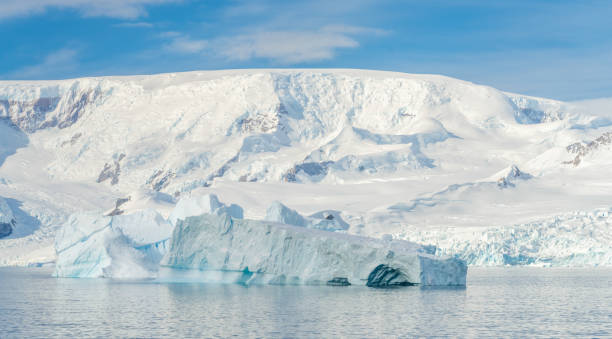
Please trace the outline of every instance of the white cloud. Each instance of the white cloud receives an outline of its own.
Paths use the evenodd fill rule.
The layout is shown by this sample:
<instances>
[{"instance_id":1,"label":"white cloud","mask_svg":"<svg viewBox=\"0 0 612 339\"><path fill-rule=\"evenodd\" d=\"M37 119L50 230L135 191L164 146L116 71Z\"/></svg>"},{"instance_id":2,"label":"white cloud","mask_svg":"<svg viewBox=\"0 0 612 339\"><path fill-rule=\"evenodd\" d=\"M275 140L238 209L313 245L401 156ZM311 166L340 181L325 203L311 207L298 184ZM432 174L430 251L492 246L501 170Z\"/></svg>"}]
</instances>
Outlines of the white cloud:
<instances>
[{"instance_id":1,"label":"white cloud","mask_svg":"<svg viewBox=\"0 0 612 339\"><path fill-rule=\"evenodd\" d=\"M203 40L193 39L186 35L181 34L176 32L165 32L159 36L163 38L168 38L171 40L166 44L164 45L164 49L171 52L185 54L190 54L199 53L203 52L208 45L208 40Z\"/></svg>"},{"instance_id":2,"label":"white cloud","mask_svg":"<svg viewBox=\"0 0 612 339\"><path fill-rule=\"evenodd\" d=\"M24 79L46 79L55 75L68 73L77 69L78 64L77 57L77 50L68 48L64 48L53 52L49 54L38 64L24 67L10 73L7 78Z\"/></svg>"},{"instance_id":3,"label":"white cloud","mask_svg":"<svg viewBox=\"0 0 612 339\"><path fill-rule=\"evenodd\" d=\"M144 22L123 22L125 23L120 23L113 26L118 27L137 28L152 28L154 25L152 23Z\"/></svg>"},{"instance_id":4,"label":"white cloud","mask_svg":"<svg viewBox=\"0 0 612 339\"><path fill-rule=\"evenodd\" d=\"M256 58L270 59L283 64L292 64L329 59L333 58L337 49L342 48L354 48L360 46L357 41L345 34L321 30L316 31L266 31L219 39L215 41L213 49L219 55L235 60L246 60Z\"/></svg>"},{"instance_id":5,"label":"white cloud","mask_svg":"<svg viewBox=\"0 0 612 339\"><path fill-rule=\"evenodd\" d=\"M389 34L389 31L381 29L376 28L356 26L350 25L341 25L336 24L332 25L323 26L322 31L328 32L350 34L365 34L376 35L380 36L381 35L385 35Z\"/></svg>"},{"instance_id":6,"label":"white cloud","mask_svg":"<svg viewBox=\"0 0 612 339\"><path fill-rule=\"evenodd\" d=\"M283 65L304 63L309 62L332 59L340 48L356 48L360 44L351 36L367 34L373 35L386 34L383 30L354 26L341 26L326 26L320 29L314 30L286 31L279 30L265 31L265 30L252 33L206 39L195 39L183 33L170 31L161 33L158 37L168 41L163 46L164 50L174 53L185 54L206 54L228 60L243 61L254 59L268 59Z\"/></svg>"},{"instance_id":7,"label":"white cloud","mask_svg":"<svg viewBox=\"0 0 612 339\"><path fill-rule=\"evenodd\" d=\"M43 13L50 8L67 9L71 9L76 10L86 17L95 16L102 16L129 19L133 19L147 15L145 6L172 2L176 2L181 0L2 0L0 3L0 20L15 17L26 16Z\"/></svg>"}]
</instances>

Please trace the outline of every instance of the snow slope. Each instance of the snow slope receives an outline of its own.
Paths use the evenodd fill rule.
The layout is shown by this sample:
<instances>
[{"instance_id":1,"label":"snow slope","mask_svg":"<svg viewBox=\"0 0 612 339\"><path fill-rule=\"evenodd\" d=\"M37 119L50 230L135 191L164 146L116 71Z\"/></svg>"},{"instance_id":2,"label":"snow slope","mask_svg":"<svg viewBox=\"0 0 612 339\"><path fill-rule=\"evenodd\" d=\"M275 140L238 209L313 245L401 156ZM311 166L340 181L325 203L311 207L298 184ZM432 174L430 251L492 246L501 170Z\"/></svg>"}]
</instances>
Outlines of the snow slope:
<instances>
[{"instance_id":1,"label":"snow slope","mask_svg":"<svg viewBox=\"0 0 612 339\"><path fill-rule=\"evenodd\" d=\"M166 218L181 198L215 193L224 201L242 206L245 219L265 219L268 207L276 200L303 215L321 219L333 212L342 219L341 232L377 237L385 234L439 246L440 253L459 254L473 264L532 263L609 265L610 247L583 245L596 240L594 233L579 231L594 226L599 238L611 236L605 219L580 219L567 224L568 234L576 234L576 241L554 241L558 233L550 232L545 251L521 246L503 231L518 224L532 237L551 220L612 207L612 187L609 176L612 122L606 104L568 103L502 92L492 88L441 76L357 70L241 70L76 79L57 81L0 81L0 196L5 198L17 223L12 234L0 240L0 265L27 265L55 261L53 241L58 228L74 212L93 211L101 215L120 215L152 208ZM533 261L489 259L506 256L529 256ZM524 180L510 176L513 166L530 177ZM498 243L509 244L510 251L495 250ZM567 260L571 253L581 254L584 260ZM479 249L491 245L492 251Z\"/></svg>"}]
</instances>

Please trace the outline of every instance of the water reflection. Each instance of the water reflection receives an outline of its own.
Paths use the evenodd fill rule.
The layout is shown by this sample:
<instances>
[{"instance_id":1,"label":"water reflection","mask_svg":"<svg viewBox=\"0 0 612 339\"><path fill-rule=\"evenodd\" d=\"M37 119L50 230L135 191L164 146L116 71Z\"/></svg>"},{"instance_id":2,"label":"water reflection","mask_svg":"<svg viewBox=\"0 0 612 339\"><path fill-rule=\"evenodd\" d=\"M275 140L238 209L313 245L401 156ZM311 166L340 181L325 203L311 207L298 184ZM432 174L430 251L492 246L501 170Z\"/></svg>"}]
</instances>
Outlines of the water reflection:
<instances>
[{"instance_id":1,"label":"water reflection","mask_svg":"<svg viewBox=\"0 0 612 339\"><path fill-rule=\"evenodd\" d=\"M369 289L365 287L289 286L250 286L184 283L122 282L94 279L54 279L43 271L28 269L0 269L0 337L90 337L230 337L302 337L493 336L606 336L612 334L612 270L519 269L471 269L467 288L434 288L412 287L388 290Z\"/></svg>"}]
</instances>

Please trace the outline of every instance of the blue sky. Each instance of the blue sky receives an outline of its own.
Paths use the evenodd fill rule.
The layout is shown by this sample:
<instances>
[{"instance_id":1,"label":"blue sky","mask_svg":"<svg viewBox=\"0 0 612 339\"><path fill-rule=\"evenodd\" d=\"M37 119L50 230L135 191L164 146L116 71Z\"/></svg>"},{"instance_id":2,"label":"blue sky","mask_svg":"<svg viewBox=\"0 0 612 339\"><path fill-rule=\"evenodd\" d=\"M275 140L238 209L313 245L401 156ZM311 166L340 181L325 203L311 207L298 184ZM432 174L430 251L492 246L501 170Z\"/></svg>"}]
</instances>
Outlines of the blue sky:
<instances>
[{"instance_id":1,"label":"blue sky","mask_svg":"<svg viewBox=\"0 0 612 339\"><path fill-rule=\"evenodd\" d=\"M554 1L428 0L416 1L316 0L305 2L275 1L106 0L0 0L0 79L55 79L88 76L137 74L235 68L358 68L447 75L513 92L565 100L573 100L612 96L612 1Z\"/></svg>"}]
</instances>

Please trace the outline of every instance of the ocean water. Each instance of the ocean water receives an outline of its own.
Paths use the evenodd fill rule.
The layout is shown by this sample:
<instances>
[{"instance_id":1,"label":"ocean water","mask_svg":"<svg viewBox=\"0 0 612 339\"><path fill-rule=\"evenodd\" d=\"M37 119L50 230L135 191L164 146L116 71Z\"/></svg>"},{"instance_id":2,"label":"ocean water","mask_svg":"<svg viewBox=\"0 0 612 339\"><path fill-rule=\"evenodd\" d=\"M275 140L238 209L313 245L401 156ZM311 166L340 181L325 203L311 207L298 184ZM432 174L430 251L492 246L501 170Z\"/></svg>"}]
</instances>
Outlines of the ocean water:
<instances>
[{"instance_id":1,"label":"ocean water","mask_svg":"<svg viewBox=\"0 0 612 339\"><path fill-rule=\"evenodd\" d=\"M467 288L436 288L408 287L389 290L381 290L362 287L292 286L250 286L186 283L123 282L100 279L59 279L50 277L51 269L0 268L0 338L99 337L154 337L158 338L245 337L283 338L392 337L612 337L612 269L607 269L511 268L470 268Z\"/></svg>"}]
</instances>

